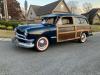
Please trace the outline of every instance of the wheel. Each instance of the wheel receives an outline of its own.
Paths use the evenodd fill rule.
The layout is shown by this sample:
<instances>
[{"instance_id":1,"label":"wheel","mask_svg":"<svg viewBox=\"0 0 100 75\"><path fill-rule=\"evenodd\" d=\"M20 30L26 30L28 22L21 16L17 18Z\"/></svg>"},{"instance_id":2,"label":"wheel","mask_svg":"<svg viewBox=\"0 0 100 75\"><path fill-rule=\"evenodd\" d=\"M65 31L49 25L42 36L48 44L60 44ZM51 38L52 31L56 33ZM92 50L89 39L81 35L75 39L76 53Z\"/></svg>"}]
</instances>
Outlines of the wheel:
<instances>
[{"instance_id":1,"label":"wheel","mask_svg":"<svg viewBox=\"0 0 100 75\"><path fill-rule=\"evenodd\" d=\"M82 33L80 37L80 40L78 40L82 43L86 42L87 38L86 34L84 33Z\"/></svg>"},{"instance_id":2,"label":"wheel","mask_svg":"<svg viewBox=\"0 0 100 75\"><path fill-rule=\"evenodd\" d=\"M41 52L45 51L45 49L46 51L49 45L49 42L47 38L45 37L41 37L37 39L36 44L36 49Z\"/></svg>"}]
</instances>

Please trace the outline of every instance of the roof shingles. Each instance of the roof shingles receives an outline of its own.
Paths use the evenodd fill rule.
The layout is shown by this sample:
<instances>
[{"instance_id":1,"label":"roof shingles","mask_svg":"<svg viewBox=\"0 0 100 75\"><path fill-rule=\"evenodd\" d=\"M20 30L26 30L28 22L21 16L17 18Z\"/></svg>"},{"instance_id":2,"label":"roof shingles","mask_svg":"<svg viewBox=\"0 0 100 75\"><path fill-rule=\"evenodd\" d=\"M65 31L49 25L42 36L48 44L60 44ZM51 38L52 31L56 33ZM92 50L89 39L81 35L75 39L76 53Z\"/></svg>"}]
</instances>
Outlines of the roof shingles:
<instances>
[{"instance_id":1,"label":"roof shingles","mask_svg":"<svg viewBox=\"0 0 100 75\"><path fill-rule=\"evenodd\" d=\"M95 15L97 15L97 13L100 9L100 8L95 8L91 10L87 13L83 14L83 15L87 17L90 22L91 24L92 22L92 21Z\"/></svg>"},{"instance_id":2,"label":"roof shingles","mask_svg":"<svg viewBox=\"0 0 100 75\"><path fill-rule=\"evenodd\" d=\"M59 1L58 1L51 3L47 5L40 7L38 11L41 11L36 14L39 16L47 14L50 14L54 8L58 5Z\"/></svg>"},{"instance_id":3,"label":"roof shingles","mask_svg":"<svg viewBox=\"0 0 100 75\"><path fill-rule=\"evenodd\" d=\"M37 16L40 16L52 13L52 12L54 9L62 0L59 0L54 2L43 6L31 5ZM69 10L69 9L68 8L68 10Z\"/></svg>"}]
</instances>

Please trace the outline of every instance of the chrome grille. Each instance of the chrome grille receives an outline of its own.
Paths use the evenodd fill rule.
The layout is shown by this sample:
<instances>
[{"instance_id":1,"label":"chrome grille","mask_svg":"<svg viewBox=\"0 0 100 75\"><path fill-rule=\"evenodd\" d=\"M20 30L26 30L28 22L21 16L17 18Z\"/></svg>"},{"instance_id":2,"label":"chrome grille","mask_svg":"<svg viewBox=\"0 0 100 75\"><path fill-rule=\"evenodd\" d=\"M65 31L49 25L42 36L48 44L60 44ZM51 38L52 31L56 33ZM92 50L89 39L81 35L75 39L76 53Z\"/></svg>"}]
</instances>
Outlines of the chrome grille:
<instances>
[{"instance_id":1,"label":"chrome grille","mask_svg":"<svg viewBox=\"0 0 100 75\"><path fill-rule=\"evenodd\" d=\"M15 31L19 34L24 35L24 32L18 29Z\"/></svg>"},{"instance_id":2,"label":"chrome grille","mask_svg":"<svg viewBox=\"0 0 100 75\"><path fill-rule=\"evenodd\" d=\"M27 36L29 36L24 34L26 33L19 30L16 30L16 38L17 38L19 42L25 43L29 43L34 41L34 39L27 39Z\"/></svg>"},{"instance_id":3,"label":"chrome grille","mask_svg":"<svg viewBox=\"0 0 100 75\"><path fill-rule=\"evenodd\" d=\"M23 34L26 33L18 29L16 31L16 37L23 39L26 39L26 36Z\"/></svg>"}]
</instances>

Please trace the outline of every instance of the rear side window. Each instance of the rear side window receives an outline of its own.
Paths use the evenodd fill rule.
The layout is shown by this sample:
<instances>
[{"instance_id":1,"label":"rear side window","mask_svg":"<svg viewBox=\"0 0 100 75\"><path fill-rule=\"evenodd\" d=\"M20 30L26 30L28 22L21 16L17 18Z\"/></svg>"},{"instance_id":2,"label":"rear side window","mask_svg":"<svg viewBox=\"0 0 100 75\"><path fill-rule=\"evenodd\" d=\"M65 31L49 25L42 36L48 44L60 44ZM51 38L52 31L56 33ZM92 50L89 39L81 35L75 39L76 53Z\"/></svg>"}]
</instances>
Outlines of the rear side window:
<instances>
[{"instance_id":1,"label":"rear side window","mask_svg":"<svg viewBox=\"0 0 100 75\"><path fill-rule=\"evenodd\" d=\"M81 24L87 24L87 20L84 18L80 18Z\"/></svg>"},{"instance_id":2,"label":"rear side window","mask_svg":"<svg viewBox=\"0 0 100 75\"><path fill-rule=\"evenodd\" d=\"M73 20L72 17L63 17L62 20L62 25L66 25L73 24Z\"/></svg>"},{"instance_id":3,"label":"rear side window","mask_svg":"<svg viewBox=\"0 0 100 75\"><path fill-rule=\"evenodd\" d=\"M75 18L75 22L78 24L84 24L84 25L89 23L87 22L86 18Z\"/></svg>"}]
</instances>

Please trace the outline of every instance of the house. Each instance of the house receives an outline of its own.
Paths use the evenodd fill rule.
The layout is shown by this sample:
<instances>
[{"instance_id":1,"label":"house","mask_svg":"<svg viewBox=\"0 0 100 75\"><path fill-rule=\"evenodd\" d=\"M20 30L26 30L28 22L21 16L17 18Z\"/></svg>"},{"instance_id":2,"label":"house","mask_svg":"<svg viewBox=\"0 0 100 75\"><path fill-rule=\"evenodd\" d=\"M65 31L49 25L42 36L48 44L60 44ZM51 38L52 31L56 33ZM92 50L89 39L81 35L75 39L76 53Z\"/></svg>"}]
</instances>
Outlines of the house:
<instances>
[{"instance_id":1,"label":"house","mask_svg":"<svg viewBox=\"0 0 100 75\"><path fill-rule=\"evenodd\" d=\"M52 3L42 6L34 5L30 5L30 7L28 13L28 20L33 20L41 16L53 13L63 13L70 12L70 10L66 4L64 0L59 0L57 1L56 1Z\"/></svg>"},{"instance_id":2,"label":"house","mask_svg":"<svg viewBox=\"0 0 100 75\"><path fill-rule=\"evenodd\" d=\"M87 13L86 13L82 15L86 16L90 24L100 24L100 8L95 8L91 10Z\"/></svg>"}]
</instances>

